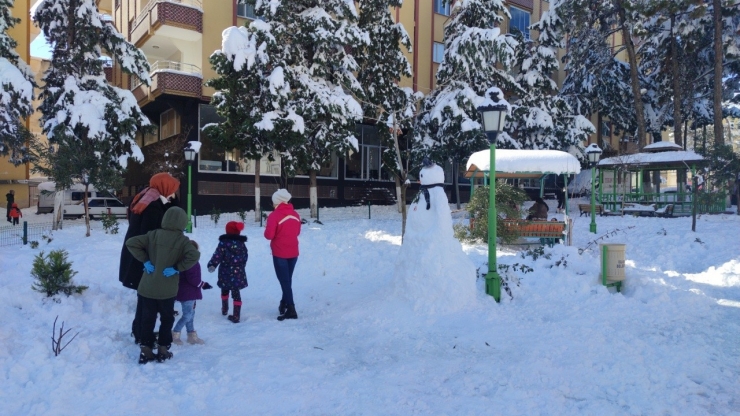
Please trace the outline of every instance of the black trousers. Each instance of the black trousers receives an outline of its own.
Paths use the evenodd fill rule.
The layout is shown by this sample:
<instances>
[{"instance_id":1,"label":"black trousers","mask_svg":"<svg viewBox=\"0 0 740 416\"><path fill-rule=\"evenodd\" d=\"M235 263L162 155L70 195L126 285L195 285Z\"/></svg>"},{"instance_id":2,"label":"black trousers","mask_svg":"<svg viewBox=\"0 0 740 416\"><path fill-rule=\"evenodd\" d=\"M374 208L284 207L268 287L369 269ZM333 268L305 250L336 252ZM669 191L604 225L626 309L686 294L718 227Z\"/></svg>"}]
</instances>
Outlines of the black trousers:
<instances>
[{"instance_id":1,"label":"black trousers","mask_svg":"<svg viewBox=\"0 0 740 416\"><path fill-rule=\"evenodd\" d=\"M172 341L172 328L175 320L174 315L174 310L175 298L163 299L152 299L138 295L138 305L141 309L140 323L141 337L141 345L153 348L154 344L154 331L158 313L160 317L160 323L158 341L158 345L170 348Z\"/></svg>"}]
</instances>

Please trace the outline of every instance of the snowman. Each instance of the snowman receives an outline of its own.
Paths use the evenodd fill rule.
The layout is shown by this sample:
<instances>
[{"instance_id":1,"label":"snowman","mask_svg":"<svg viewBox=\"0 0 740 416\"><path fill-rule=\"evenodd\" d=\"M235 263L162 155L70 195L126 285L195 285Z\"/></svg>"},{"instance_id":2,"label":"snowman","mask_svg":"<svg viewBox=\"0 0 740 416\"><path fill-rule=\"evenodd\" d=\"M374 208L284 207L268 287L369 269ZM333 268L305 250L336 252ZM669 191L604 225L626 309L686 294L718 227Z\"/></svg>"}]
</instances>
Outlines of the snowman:
<instances>
[{"instance_id":1,"label":"snowman","mask_svg":"<svg viewBox=\"0 0 740 416\"><path fill-rule=\"evenodd\" d=\"M443 188L444 180L444 170L426 159L419 175L421 188L418 198L409 208L406 231L396 264L394 280L395 284L395 294L411 301L415 310L426 312L449 312L472 306L476 298L476 267L463 251L460 242L454 237L451 214L448 200Z\"/></svg>"}]
</instances>

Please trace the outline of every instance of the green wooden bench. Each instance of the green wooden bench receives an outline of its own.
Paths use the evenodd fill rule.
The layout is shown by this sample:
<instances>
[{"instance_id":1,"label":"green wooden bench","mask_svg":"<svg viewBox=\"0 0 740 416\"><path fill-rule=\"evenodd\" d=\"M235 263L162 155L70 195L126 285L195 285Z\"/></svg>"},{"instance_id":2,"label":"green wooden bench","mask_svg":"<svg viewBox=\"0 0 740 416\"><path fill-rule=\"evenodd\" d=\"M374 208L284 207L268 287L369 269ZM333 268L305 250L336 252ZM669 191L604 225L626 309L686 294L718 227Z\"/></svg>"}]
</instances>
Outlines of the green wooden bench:
<instances>
[{"instance_id":1,"label":"green wooden bench","mask_svg":"<svg viewBox=\"0 0 740 416\"><path fill-rule=\"evenodd\" d=\"M578 207L580 212L580 216L586 215L590 215L591 211L591 205L589 204L578 204ZM595 213L601 216L605 215L605 213L604 206L600 204L596 204L595 203L594 208Z\"/></svg>"}]
</instances>

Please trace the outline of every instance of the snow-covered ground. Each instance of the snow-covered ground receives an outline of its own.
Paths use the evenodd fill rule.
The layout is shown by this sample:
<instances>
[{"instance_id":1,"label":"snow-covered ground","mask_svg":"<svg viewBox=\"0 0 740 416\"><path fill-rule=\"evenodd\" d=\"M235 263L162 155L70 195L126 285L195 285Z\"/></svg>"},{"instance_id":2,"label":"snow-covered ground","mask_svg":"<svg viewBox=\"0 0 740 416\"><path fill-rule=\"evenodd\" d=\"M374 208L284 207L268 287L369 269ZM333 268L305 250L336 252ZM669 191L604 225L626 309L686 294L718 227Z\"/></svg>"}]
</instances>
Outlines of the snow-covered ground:
<instances>
[{"instance_id":1,"label":"snow-covered ground","mask_svg":"<svg viewBox=\"0 0 740 416\"><path fill-rule=\"evenodd\" d=\"M196 310L195 327L206 345L173 346L174 359L163 363L136 364L139 350L129 335L136 294L118 283L118 263L126 223L122 222L120 235L104 234L98 221L87 239L82 221L71 221L35 250L28 246L3 246L0 256L0 372L0 415L130 415L134 414L371 415L566 415L740 415L740 215L700 216L692 233L690 218L597 217L598 234L588 233L590 218L574 216L573 245L547 249L550 258L522 257L516 248L498 247L499 264L525 264L532 268L513 289L513 300L505 296L499 305L483 292L483 279L476 280L477 298L452 313L432 313L412 306L418 302L391 289L400 245L401 217L390 207L373 207L372 219L367 219L367 208L321 210L322 223L304 225L294 283L298 321L276 321L280 293L266 240L258 223L247 221L249 287L243 290L242 322L234 325L221 315L218 289L206 291ZM31 264L36 253L62 248L68 250L77 273L75 283L90 286L84 294L51 300L32 290ZM597 242L626 243L626 283L621 295L600 286ZM203 216L191 237L201 244L203 267L215 248L226 218L216 228ZM51 351L52 324L56 316L76 337L57 358ZM483 271L488 257L486 244L463 246L471 261ZM24 210L25 220L48 221L50 216L33 216L33 210ZM215 284L216 275L205 273L205 280Z\"/></svg>"}]
</instances>

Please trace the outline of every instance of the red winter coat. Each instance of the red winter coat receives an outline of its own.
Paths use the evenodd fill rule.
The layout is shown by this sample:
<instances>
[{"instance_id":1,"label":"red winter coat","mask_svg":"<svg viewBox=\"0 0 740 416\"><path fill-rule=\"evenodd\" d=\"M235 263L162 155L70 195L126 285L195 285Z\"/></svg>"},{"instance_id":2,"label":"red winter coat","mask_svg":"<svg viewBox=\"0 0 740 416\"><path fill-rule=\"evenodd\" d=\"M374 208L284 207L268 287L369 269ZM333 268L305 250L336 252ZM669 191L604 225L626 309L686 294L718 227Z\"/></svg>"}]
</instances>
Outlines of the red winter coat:
<instances>
[{"instance_id":1,"label":"red winter coat","mask_svg":"<svg viewBox=\"0 0 740 416\"><path fill-rule=\"evenodd\" d=\"M289 203L280 203L268 217L264 234L265 238L271 241L270 245L272 251L272 255L279 258L295 258L299 256L298 242L298 238L301 228L301 220L299 214L293 209L293 205Z\"/></svg>"},{"instance_id":2,"label":"red winter coat","mask_svg":"<svg viewBox=\"0 0 740 416\"><path fill-rule=\"evenodd\" d=\"M13 203L11 209L9 213L9 216L12 218L17 218L22 217L22 213L20 209L18 207L17 203Z\"/></svg>"}]
</instances>

